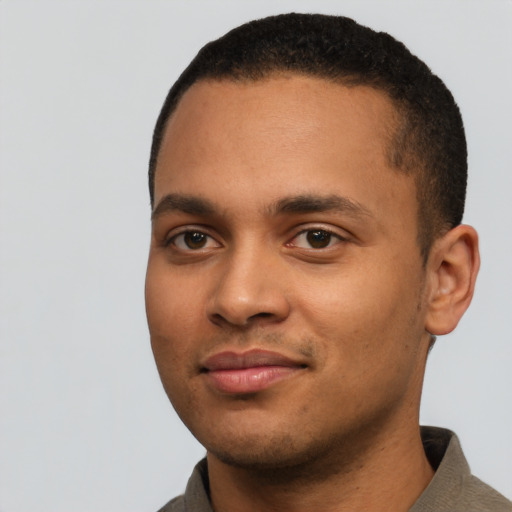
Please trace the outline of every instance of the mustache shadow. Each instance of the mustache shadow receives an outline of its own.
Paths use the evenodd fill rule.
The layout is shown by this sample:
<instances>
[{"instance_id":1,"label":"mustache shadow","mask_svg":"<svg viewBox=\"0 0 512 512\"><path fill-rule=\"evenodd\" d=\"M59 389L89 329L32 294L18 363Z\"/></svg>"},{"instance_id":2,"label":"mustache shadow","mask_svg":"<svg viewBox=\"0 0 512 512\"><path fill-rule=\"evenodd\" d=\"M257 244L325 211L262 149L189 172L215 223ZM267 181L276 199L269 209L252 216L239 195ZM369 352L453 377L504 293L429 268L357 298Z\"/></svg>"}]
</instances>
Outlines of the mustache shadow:
<instances>
[{"instance_id":1,"label":"mustache shadow","mask_svg":"<svg viewBox=\"0 0 512 512\"><path fill-rule=\"evenodd\" d=\"M209 340L204 346L208 346L208 352L215 352L217 349L226 347L233 348L258 348L264 350L274 350L278 351L284 349L288 352L295 353L307 358L314 358L316 354L316 344L313 339L309 337L305 337L298 339L292 339L288 336L281 333L266 333L264 329L256 328L255 329L219 334Z\"/></svg>"}]
</instances>

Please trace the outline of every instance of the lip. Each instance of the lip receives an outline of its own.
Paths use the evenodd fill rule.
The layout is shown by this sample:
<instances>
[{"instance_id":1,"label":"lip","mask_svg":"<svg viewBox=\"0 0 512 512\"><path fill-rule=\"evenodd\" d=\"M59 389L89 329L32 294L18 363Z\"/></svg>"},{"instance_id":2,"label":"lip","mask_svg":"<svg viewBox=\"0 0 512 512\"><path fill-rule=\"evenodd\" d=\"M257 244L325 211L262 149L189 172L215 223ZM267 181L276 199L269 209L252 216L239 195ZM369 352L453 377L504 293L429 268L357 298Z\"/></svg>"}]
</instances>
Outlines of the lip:
<instances>
[{"instance_id":1,"label":"lip","mask_svg":"<svg viewBox=\"0 0 512 512\"><path fill-rule=\"evenodd\" d=\"M201 370L212 387L218 391L229 394L248 394L258 392L294 375L298 372L306 368L306 365L275 352L256 349L241 353L226 351L210 356L201 366Z\"/></svg>"}]
</instances>

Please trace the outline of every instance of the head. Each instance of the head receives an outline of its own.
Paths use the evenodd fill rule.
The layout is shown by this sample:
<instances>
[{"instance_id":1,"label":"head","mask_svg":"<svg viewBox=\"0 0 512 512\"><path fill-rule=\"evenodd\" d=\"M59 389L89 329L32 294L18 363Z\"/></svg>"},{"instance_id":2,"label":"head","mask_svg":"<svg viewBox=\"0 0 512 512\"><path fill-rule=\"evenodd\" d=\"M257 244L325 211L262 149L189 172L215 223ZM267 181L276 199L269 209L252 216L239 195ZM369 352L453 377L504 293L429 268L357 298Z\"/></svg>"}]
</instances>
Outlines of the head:
<instances>
[{"instance_id":1,"label":"head","mask_svg":"<svg viewBox=\"0 0 512 512\"><path fill-rule=\"evenodd\" d=\"M344 18L290 15L253 22L206 46L171 89L156 126L150 166L153 229L146 285L146 305L152 345L162 382L178 414L216 461L246 468L293 468L335 455L335 460L353 461L379 437L403 436L416 428L423 375L431 337L452 330L471 301L478 262L476 235L470 227L460 225L465 183L465 147L461 119L450 94L438 79L400 43Z\"/></svg>"},{"instance_id":2,"label":"head","mask_svg":"<svg viewBox=\"0 0 512 512\"><path fill-rule=\"evenodd\" d=\"M391 101L396 111L395 123L390 126L388 153L390 166L400 172L412 175L416 183L418 206L418 243L425 259L435 238L460 223L463 215L467 180L467 150L462 118L452 95L441 80L431 72L427 65L413 55L403 44L384 32L376 32L348 18L323 15L287 14L254 21L238 27L202 48L171 89L166 99L154 130L149 169L149 186L151 202L153 206L155 172L160 148L167 123L183 95L195 83L202 80L227 80L235 82L253 82L277 75L290 73L320 78L350 87L365 85L383 92Z\"/></svg>"}]
</instances>

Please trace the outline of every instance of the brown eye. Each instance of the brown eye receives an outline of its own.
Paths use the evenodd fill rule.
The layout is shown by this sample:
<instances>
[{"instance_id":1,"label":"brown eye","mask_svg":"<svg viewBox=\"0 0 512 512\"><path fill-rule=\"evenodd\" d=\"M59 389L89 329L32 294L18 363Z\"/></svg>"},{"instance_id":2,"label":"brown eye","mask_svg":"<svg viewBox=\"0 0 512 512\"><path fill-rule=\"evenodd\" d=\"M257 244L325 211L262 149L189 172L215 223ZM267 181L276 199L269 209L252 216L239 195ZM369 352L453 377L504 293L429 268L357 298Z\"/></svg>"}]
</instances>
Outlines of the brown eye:
<instances>
[{"instance_id":1,"label":"brown eye","mask_svg":"<svg viewBox=\"0 0 512 512\"><path fill-rule=\"evenodd\" d=\"M207 238L204 233L196 232L188 232L184 234L184 241L188 248L193 249L197 249L202 248L206 244Z\"/></svg>"},{"instance_id":2,"label":"brown eye","mask_svg":"<svg viewBox=\"0 0 512 512\"><path fill-rule=\"evenodd\" d=\"M330 245L332 238L332 234L324 230L311 230L306 232L306 239L309 245L313 248L319 249L327 247Z\"/></svg>"},{"instance_id":3,"label":"brown eye","mask_svg":"<svg viewBox=\"0 0 512 512\"><path fill-rule=\"evenodd\" d=\"M204 249L214 249L220 247L220 244L212 237L204 232L191 230L193 231L185 231L173 237L169 241L169 245L172 245L182 251L194 251Z\"/></svg>"},{"instance_id":4,"label":"brown eye","mask_svg":"<svg viewBox=\"0 0 512 512\"><path fill-rule=\"evenodd\" d=\"M346 239L339 235L326 229L316 228L309 229L306 229L296 235L287 245L303 249L316 249L320 250L329 248L333 246L344 242Z\"/></svg>"}]
</instances>

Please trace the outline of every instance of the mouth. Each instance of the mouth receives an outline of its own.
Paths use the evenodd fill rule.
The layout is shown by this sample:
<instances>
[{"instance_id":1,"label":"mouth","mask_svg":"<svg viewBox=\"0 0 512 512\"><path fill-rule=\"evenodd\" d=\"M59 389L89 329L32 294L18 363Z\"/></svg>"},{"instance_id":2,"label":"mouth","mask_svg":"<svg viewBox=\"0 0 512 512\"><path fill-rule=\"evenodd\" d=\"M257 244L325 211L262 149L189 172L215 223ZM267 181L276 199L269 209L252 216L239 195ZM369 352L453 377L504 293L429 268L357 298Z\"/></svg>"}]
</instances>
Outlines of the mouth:
<instances>
[{"instance_id":1,"label":"mouth","mask_svg":"<svg viewBox=\"0 0 512 512\"><path fill-rule=\"evenodd\" d=\"M210 385L218 391L228 394L246 394L255 393L263 390L306 369L307 365L289 358L279 353L255 349L242 353L227 351L216 354L208 358L201 367L201 373L205 375Z\"/></svg>"}]
</instances>

